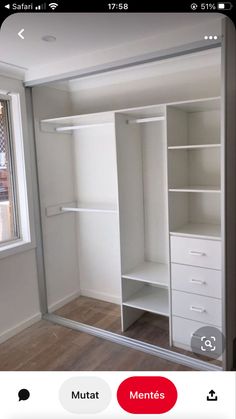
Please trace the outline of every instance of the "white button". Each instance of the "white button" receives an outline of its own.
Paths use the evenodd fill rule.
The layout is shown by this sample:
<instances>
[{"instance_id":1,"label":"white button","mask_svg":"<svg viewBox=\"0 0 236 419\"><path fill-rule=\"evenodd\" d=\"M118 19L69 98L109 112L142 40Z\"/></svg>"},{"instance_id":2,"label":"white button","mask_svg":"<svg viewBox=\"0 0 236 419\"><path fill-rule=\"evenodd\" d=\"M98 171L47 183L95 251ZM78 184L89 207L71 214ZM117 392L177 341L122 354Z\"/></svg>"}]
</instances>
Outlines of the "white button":
<instances>
[{"instance_id":1,"label":"white button","mask_svg":"<svg viewBox=\"0 0 236 419\"><path fill-rule=\"evenodd\" d=\"M74 377L65 381L62 385L59 392L59 398L62 405L66 410L72 413L79 414L89 414L98 413L106 409L109 404L111 400L111 390L107 383L103 379L96 377Z\"/></svg>"}]
</instances>

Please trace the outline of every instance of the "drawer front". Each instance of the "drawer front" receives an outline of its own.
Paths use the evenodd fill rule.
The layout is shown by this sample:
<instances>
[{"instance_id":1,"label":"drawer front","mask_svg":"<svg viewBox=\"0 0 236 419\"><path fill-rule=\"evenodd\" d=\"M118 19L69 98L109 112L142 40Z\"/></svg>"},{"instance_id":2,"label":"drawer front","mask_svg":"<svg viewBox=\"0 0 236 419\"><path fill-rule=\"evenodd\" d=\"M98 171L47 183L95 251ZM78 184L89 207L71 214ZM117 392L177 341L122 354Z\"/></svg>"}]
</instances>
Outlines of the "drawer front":
<instances>
[{"instance_id":1,"label":"drawer front","mask_svg":"<svg viewBox=\"0 0 236 419\"><path fill-rule=\"evenodd\" d=\"M209 268L216 269L221 269L221 241L208 240L196 239L171 236L171 262Z\"/></svg>"},{"instance_id":2,"label":"drawer front","mask_svg":"<svg viewBox=\"0 0 236 419\"><path fill-rule=\"evenodd\" d=\"M197 332L198 329L207 325L202 323L201 323L190 320L177 317L174 316L172 319L172 338L173 342L176 346L180 345L180 347L184 347L191 350L191 343L192 335ZM220 330L221 331L220 327L215 326Z\"/></svg>"},{"instance_id":3,"label":"drawer front","mask_svg":"<svg viewBox=\"0 0 236 419\"><path fill-rule=\"evenodd\" d=\"M171 275L172 289L196 294L203 295L216 298L221 298L222 291L221 290L221 271L217 270L203 268L177 264L171 263Z\"/></svg>"},{"instance_id":4,"label":"drawer front","mask_svg":"<svg viewBox=\"0 0 236 419\"><path fill-rule=\"evenodd\" d=\"M221 328L222 318L222 313L221 300L216 299L194 294L187 293L180 291L172 290L172 311L173 315L200 322L211 325L215 325Z\"/></svg>"}]
</instances>

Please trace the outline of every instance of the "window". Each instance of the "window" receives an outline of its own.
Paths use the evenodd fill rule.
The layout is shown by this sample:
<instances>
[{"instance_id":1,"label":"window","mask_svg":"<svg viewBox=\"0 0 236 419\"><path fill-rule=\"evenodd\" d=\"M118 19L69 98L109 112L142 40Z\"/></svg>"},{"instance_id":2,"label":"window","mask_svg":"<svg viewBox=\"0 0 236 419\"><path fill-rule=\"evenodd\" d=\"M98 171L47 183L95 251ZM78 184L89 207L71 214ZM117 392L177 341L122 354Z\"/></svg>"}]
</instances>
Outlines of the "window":
<instances>
[{"instance_id":1,"label":"window","mask_svg":"<svg viewBox=\"0 0 236 419\"><path fill-rule=\"evenodd\" d=\"M10 119L10 99L0 98L0 245L5 244L7 242L15 240L20 238L19 229L17 205L17 197L15 184L14 165L14 153L12 137L12 131Z\"/></svg>"},{"instance_id":2,"label":"window","mask_svg":"<svg viewBox=\"0 0 236 419\"><path fill-rule=\"evenodd\" d=\"M26 171L25 150L28 155L29 160L29 145L27 137L26 111L24 103L24 96L20 93L0 92L0 258L35 247L34 236L32 237L30 231L32 227L32 208L30 218L29 211L29 205L27 189ZM27 169L29 174L29 163Z\"/></svg>"}]
</instances>

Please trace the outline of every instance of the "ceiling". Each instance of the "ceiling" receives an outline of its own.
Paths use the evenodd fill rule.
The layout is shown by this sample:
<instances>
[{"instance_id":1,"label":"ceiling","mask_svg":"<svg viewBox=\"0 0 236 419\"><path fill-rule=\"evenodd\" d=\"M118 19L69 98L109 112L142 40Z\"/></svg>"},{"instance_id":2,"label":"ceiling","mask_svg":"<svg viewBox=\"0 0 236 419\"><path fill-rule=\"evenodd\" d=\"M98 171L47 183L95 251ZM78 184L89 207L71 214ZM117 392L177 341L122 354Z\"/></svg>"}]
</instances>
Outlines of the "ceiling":
<instances>
[{"instance_id":1,"label":"ceiling","mask_svg":"<svg viewBox=\"0 0 236 419\"><path fill-rule=\"evenodd\" d=\"M82 55L96 51L115 47L119 45L137 41L141 39L157 35L163 37L167 31L194 25L198 22L200 16L196 14L192 15L178 14L124 14L70 14L21 14L19 13L11 16L3 23L0 36L0 56L2 61L28 68L36 65L56 61L72 55ZM210 15L204 14L201 17L201 22L208 22L215 19L215 14ZM43 35L52 35L57 38L56 42L46 42L41 39ZM17 34L23 28L25 29L24 33L25 39L21 40Z\"/></svg>"},{"instance_id":2,"label":"ceiling","mask_svg":"<svg viewBox=\"0 0 236 419\"><path fill-rule=\"evenodd\" d=\"M176 40L177 34L181 33L182 38L186 38L197 24L203 25L207 28L217 22L217 30L222 16L218 13L208 14L170 14L146 13L108 14L100 13L56 14L52 13L42 14L31 14L19 13L12 15L4 21L0 33L0 62L21 67L26 70L31 70L32 74L39 76L47 65L47 71L52 64L56 64L57 71L61 66L65 67L65 63L73 60L73 67L81 67L85 62L87 66L95 63L99 53L117 50L117 56L122 56L122 52L129 46L129 54L132 54L132 45L134 54L143 49L160 49L167 46L171 43L171 39ZM41 39L46 35L51 35L57 38L55 42L46 42ZM24 40L20 39L18 32L24 28ZM107 59L114 56L110 53ZM91 57L88 61L86 57Z\"/></svg>"}]
</instances>

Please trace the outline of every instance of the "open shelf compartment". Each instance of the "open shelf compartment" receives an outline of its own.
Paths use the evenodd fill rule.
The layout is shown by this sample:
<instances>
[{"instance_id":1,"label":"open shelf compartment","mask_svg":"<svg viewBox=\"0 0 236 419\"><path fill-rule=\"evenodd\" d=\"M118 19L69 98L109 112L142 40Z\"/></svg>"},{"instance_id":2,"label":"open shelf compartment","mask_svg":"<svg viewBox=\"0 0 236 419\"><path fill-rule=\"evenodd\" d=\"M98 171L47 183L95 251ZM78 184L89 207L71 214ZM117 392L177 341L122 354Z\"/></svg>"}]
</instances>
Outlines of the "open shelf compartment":
<instances>
[{"instance_id":1,"label":"open shelf compartment","mask_svg":"<svg viewBox=\"0 0 236 419\"><path fill-rule=\"evenodd\" d=\"M128 272L124 273L122 276L122 278L134 280L135 281L139 281L152 284L155 284L161 287L168 288L169 280L169 269L167 264L152 262L148 262L144 261Z\"/></svg>"},{"instance_id":2,"label":"open shelf compartment","mask_svg":"<svg viewBox=\"0 0 236 419\"><path fill-rule=\"evenodd\" d=\"M171 235L189 237L194 237L212 239L221 239L221 229L219 224L214 224L188 223L170 232Z\"/></svg>"},{"instance_id":3,"label":"open shelf compartment","mask_svg":"<svg viewBox=\"0 0 236 419\"><path fill-rule=\"evenodd\" d=\"M198 100L191 102L167 105L167 126L168 146L170 149L175 148L182 147L186 148L203 147L207 148L220 146L220 98L210 98L212 99Z\"/></svg>"},{"instance_id":4,"label":"open shelf compartment","mask_svg":"<svg viewBox=\"0 0 236 419\"><path fill-rule=\"evenodd\" d=\"M212 147L208 148L204 147L203 148L183 149L180 150L172 149L168 151L168 172L169 190L177 192L179 191L194 192L198 192L219 193L221 190L221 178L220 174L221 158L221 151L220 147Z\"/></svg>"},{"instance_id":5,"label":"open shelf compartment","mask_svg":"<svg viewBox=\"0 0 236 419\"><path fill-rule=\"evenodd\" d=\"M169 211L170 235L187 236L212 239L221 239L221 194L193 193L184 193L186 192L175 193L169 192Z\"/></svg>"},{"instance_id":6,"label":"open shelf compartment","mask_svg":"<svg viewBox=\"0 0 236 419\"><path fill-rule=\"evenodd\" d=\"M152 286L144 285L144 286L129 296L123 303L124 306L126 306L146 311L158 314L165 316L169 316L168 290L161 288Z\"/></svg>"}]
</instances>

